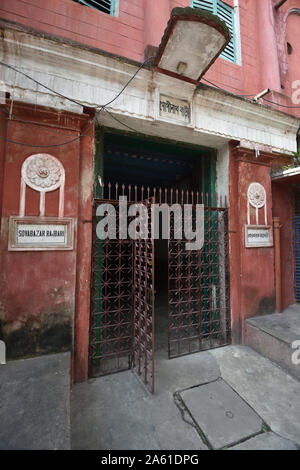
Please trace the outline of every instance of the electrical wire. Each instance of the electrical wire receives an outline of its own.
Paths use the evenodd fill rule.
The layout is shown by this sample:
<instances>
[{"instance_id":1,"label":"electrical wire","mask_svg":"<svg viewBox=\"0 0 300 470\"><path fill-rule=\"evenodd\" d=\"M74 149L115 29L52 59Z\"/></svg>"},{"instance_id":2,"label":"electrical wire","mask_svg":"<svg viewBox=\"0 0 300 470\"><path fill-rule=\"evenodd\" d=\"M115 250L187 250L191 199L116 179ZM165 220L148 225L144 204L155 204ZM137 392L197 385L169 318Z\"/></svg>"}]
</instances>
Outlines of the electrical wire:
<instances>
[{"instance_id":1,"label":"electrical wire","mask_svg":"<svg viewBox=\"0 0 300 470\"><path fill-rule=\"evenodd\" d=\"M300 106L290 106L277 103L267 99L263 97L262 99L267 102L275 105L281 107L291 109L300 109Z\"/></svg>"},{"instance_id":2,"label":"electrical wire","mask_svg":"<svg viewBox=\"0 0 300 470\"><path fill-rule=\"evenodd\" d=\"M280 104L262 97L263 100L271 104L273 104L280 107L291 109L299 109L300 107L300 106L291 106ZM215 87L223 91L228 93L228 91L224 89L210 81L204 78L201 79L203 80ZM252 94L241 94L231 93L235 96L240 97L255 97L256 95L256 93Z\"/></svg>"},{"instance_id":3,"label":"electrical wire","mask_svg":"<svg viewBox=\"0 0 300 470\"><path fill-rule=\"evenodd\" d=\"M139 67L134 74L129 80L119 93L117 94L115 98L111 100L104 105L101 106L104 107L104 108L114 102L124 91L136 76L139 72L145 65L147 62L155 58L155 56L150 56L152 57L147 58Z\"/></svg>"},{"instance_id":4,"label":"electrical wire","mask_svg":"<svg viewBox=\"0 0 300 470\"><path fill-rule=\"evenodd\" d=\"M129 126L117 118L105 108L118 99L144 66L148 62L154 58L154 56L148 58L142 63L116 96L105 104L88 108L96 110L100 112L104 110L110 115L110 117L120 124L132 131L140 132L130 126ZM85 132L68 141L60 143L47 145L40 145L26 144L9 139L0 136L0 140L19 145L35 148L49 148L63 146L74 142L82 137L87 135L95 121L95 117ZM78 105L83 107L83 104L78 101L64 95L42 83L15 67L0 61L0 65L8 68L24 76L35 83L60 97ZM280 104L267 99L263 97L262 99L267 102L283 108L294 109L299 109L300 106L289 106ZM228 93L228 91L219 86L207 79L203 78L201 79L216 88ZM257 94L241 94L231 93L235 96L240 97L253 97ZM18 119L20 122L34 124L30 121L22 120ZM1 111L2 111L9 115L11 114L0 106ZM54 130L55 133L60 133L58 132ZM16 118L13 114L12 117ZM48 130L52 132L53 130Z\"/></svg>"},{"instance_id":5,"label":"electrical wire","mask_svg":"<svg viewBox=\"0 0 300 470\"><path fill-rule=\"evenodd\" d=\"M36 84L50 91L58 96L76 104L80 106L82 106L82 104L77 101L62 94L56 91L44 84L38 81L24 72L20 70L15 67L0 61L0 65L15 71L16 72L24 76L35 83Z\"/></svg>"},{"instance_id":6,"label":"electrical wire","mask_svg":"<svg viewBox=\"0 0 300 470\"><path fill-rule=\"evenodd\" d=\"M212 82L204 78L201 79L204 81L205 81L215 87L219 89L228 93L231 93L224 89ZM257 93L249 94L240 94L232 93L233 95L240 97L249 97L256 96Z\"/></svg>"},{"instance_id":7,"label":"electrical wire","mask_svg":"<svg viewBox=\"0 0 300 470\"><path fill-rule=\"evenodd\" d=\"M136 129L132 128L134 127L129 126L117 118L109 111L105 108L104 110L110 115L110 117L120 124L132 131L138 133L142 133Z\"/></svg>"},{"instance_id":8,"label":"electrical wire","mask_svg":"<svg viewBox=\"0 0 300 470\"><path fill-rule=\"evenodd\" d=\"M9 117L10 121L12 119L24 124L28 124L39 127L42 127L44 132L45 131L51 133L52 133L52 137L55 137L57 135L63 135L66 133L57 130L51 127L50 128L46 127L48 125L47 124L36 122L34 122L30 120L25 120L18 117L3 107L0 106L0 110L4 115Z\"/></svg>"},{"instance_id":9,"label":"electrical wire","mask_svg":"<svg viewBox=\"0 0 300 470\"><path fill-rule=\"evenodd\" d=\"M80 106L85 106L78 101L64 95L51 88L35 79L24 72L11 65L5 63L0 60L0 65L8 68L24 76L38 85L44 88L62 98L67 100ZM125 90L137 75L139 72L146 64L148 62L154 58L154 56L151 56L144 61L138 68L121 90L115 97L106 104L93 107L89 107L92 109L98 110L109 105L115 101Z\"/></svg>"},{"instance_id":10,"label":"electrical wire","mask_svg":"<svg viewBox=\"0 0 300 470\"><path fill-rule=\"evenodd\" d=\"M78 101L64 95L51 88L35 79L24 72L11 65L5 63L0 60L0 65L8 68L22 75L31 80L38 85L50 91L58 96L80 106L85 106ZM156 56L151 56L144 61L116 96L105 104L92 107L90 106L91 109L100 110L111 104L118 99L125 90L137 75L141 69L145 66L146 63L153 59ZM271 104L281 107L291 109L299 109L300 106L291 106L283 105L267 99L265 98L261 98L265 101ZM228 93L231 93L218 85L203 77L202 80L208 83L216 88ZM252 97L256 96L256 93L248 94L242 94L232 93L234 96L241 97Z\"/></svg>"},{"instance_id":11,"label":"electrical wire","mask_svg":"<svg viewBox=\"0 0 300 470\"><path fill-rule=\"evenodd\" d=\"M107 111L106 107L118 99L125 90L134 79L142 68L144 67L146 63L154 58L154 56L148 58L140 65L136 71L127 82L116 96L111 100L104 105L100 105L96 107L90 107L90 109L94 109L100 112L105 110L109 113L111 117L118 121L121 124L136 132L136 131L120 121ZM74 142L82 137L86 136L91 128L95 121L95 117L91 122L87 130L83 133L68 141L56 144L44 145L39 145L27 144L16 141L9 139L0 136L0 140L8 142L13 144L20 145L33 148L51 148L63 146ZM4 63L0 60L0 65L5 66L23 75L37 84L41 86L55 94L78 105L82 106L83 104L58 92L36 80L32 77L14 67ZM30 121L23 120L17 119L21 122L25 123L34 124ZM0 107L1 111L5 113L10 114L5 108ZM15 117L14 115L11 116Z\"/></svg>"},{"instance_id":12,"label":"electrical wire","mask_svg":"<svg viewBox=\"0 0 300 470\"><path fill-rule=\"evenodd\" d=\"M36 148L54 148L66 145L74 142L78 140L82 137L86 136L92 127L93 123L94 125L95 117L90 123L86 131L73 138L68 141L60 143L47 145L43 145L25 144L24 142L20 142L10 139L5 138L1 136L0 135L0 140L5 141L12 144L21 145L25 147Z\"/></svg>"}]
</instances>

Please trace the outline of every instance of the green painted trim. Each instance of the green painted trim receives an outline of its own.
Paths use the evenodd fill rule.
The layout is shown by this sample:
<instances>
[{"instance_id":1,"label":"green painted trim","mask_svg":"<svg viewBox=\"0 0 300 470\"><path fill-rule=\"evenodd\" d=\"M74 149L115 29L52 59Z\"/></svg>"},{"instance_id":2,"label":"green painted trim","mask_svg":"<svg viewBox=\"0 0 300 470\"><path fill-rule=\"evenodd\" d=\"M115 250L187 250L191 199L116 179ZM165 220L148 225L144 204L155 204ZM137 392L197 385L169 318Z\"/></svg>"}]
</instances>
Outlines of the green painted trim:
<instances>
[{"instance_id":1,"label":"green painted trim","mask_svg":"<svg viewBox=\"0 0 300 470\"><path fill-rule=\"evenodd\" d=\"M103 13L108 14L112 16L118 16L118 12L119 0L106 0L104 3L105 8L110 8L110 11L104 12L101 10L95 5L94 5L90 3L94 0L87 1L89 0L72 0L75 1L75 2L91 8L95 10L100 11ZM106 1L108 3L109 1L109 5L105 5Z\"/></svg>"},{"instance_id":2,"label":"green painted trim","mask_svg":"<svg viewBox=\"0 0 300 470\"><path fill-rule=\"evenodd\" d=\"M220 0L205 0L205 4L202 5L202 0L191 0L191 7L197 9L202 9L205 11L210 12L217 16L225 23L224 19L219 16L218 11L218 6L220 6L230 14L231 18L232 31L231 39L229 44L232 43L233 47L233 58L231 58L226 55L226 51L227 47L225 49L220 55L220 57L228 61L233 63L237 63L236 39L235 22L235 14L233 9Z\"/></svg>"}]
</instances>

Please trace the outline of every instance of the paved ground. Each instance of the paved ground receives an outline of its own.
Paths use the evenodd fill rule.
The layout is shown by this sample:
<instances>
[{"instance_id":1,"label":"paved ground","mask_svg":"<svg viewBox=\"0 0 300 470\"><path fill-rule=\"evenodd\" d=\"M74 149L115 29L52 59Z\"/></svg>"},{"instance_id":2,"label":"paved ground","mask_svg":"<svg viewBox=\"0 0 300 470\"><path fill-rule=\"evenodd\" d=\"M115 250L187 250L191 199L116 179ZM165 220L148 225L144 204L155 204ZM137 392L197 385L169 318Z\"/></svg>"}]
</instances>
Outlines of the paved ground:
<instances>
[{"instance_id":1,"label":"paved ground","mask_svg":"<svg viewBox=\"0 0 300 470\"><path fill-rule=\"evenodd\" d=\"M24 360L12 361L0 366L0 450L53 450L57 449L64 450L70 449L70 353L48 355Z\"/></svg>"},{"instance_id":2,"label":"paved ground","mask_svg":"<svg viewBox=\"0 0 300 470\"><path fill-rule=\"evenodd\" d=\"M86 383L74 385L71 392L71 427L70 431L69 372L70 359L69 354L52 355L12 362L0 367L0 449L70 449L70 433L73 449L122 450L133 449L152 450L261 449L300 449L300 382L285 372L281 368L245 346L230 346L171 360L167 360L165 350L158 345L156 364L156 395L150 395L132 371L128 371L92 380Z\"/></svg>"},{"instance_id":3,"label":"paved ground","mask_svg":"<svg viewBox=\"0 0 300 470\"><path fill-rule=\"evenodd\" d=\"M74 385L71 393L72 423L72 449L122 450L129 449L197 450L226 448L231 449L297 449L300 445L300 382L288 375L279 367L245 346L229 346L208 352L204 352L167 361L163 350L158 351L156 363L156 394L151 396L131 371L91 380L87 383Z\"/></svg>"}]
</instances>

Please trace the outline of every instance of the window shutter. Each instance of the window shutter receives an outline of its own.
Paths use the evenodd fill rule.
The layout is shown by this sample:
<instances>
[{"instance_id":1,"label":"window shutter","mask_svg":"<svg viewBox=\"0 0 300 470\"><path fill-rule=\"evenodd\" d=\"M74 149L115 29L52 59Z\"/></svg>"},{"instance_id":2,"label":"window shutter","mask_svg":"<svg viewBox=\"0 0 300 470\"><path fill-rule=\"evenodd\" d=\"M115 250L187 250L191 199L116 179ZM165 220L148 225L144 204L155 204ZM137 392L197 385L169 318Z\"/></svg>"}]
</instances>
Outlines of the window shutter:
<instances>
[{"instance_id":1,"label":"window shutter","mask_svg":"<svg viewBox=\"0 0 300 470\"><path fill-rule=\"evenodd\" d=\"M225 49L220 56L221 57L228 60L232 62L236 62L235 41L234 18L234 10L225 4L220 0L191 0L191 6L195 8L200 8L209 11L217 16L225 22L229 29L231 34L231 39L229 43Z\"/></svg>"},{"instance_id":2,"label":"window shutter","mask_svg":"<svg viewBox=\"0 0 300 470\"><path fill-rule=\"evenodd\" d=\"M211 11L209 12L214 13L214 2L211 0L195 0L193 1L192 2L192 6L195 8L200 8L204 10Z\"/></svg>"},{"instance_id":3,"label":"window shutter","mask_svg":"<svg viewBox=\"0 0 300 470\"><path fill-rule=\"evenodd\" d=\"M98 10L111 15L114 15L115 11L115 0L76 0L81 4L91 7Z\"/></svg>"},{"instance_id":4,"label":"window shutter","mask_svg":"<svg viewBox=\"0 0 300 470\"><path fill-rule=\"evenodd\" d=\"M229 43L223 52L220 56L230 61L235 62L236 61L235 46L235 42L234 19L234 14L233 9L226 5L222 2L218 0L217 3L217 14L226 24L230 31L231 39Z\"/></svg>"}]
</instances>

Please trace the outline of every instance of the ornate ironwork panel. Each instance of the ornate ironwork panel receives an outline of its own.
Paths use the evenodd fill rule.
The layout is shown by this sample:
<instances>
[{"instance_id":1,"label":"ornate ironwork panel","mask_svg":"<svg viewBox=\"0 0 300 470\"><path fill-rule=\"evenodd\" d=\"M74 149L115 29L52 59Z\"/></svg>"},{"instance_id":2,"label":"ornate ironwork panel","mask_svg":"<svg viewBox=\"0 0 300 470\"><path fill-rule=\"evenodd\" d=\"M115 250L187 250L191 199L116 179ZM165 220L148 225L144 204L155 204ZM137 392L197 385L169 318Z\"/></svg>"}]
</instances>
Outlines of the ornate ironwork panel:
<instances>
[{"instance_id":1,"label":"ornate ironwork panel","mask_svg":"<svg viewBox=\"0 0 300 470\"><path fill-rule=\"evenodd\" d=\"M133 331L132 322L133 318L132 314L133 296L132 290L133 286L133 240L119 239L119 206L117 201L98 200L94 200L93 235L92 278L90 333L90 376L102 375L130 368L131 364L132 343ZM116 239L108 239L102 240L97 238L96 227L103 217L97 217L96 213L98 205L107 203L112 204L116 211Z\"/></svg>"},{"instance_id":2,"label":"ornate ironwork panel","mask_svg":"<svg viewBox=\"0 0 300 470\"><path fill-rule=\"evenodd\" d=\"M207 349L218 347L230 343L230 332L229 277L228 254L229 249L228 232L228 208L220 208L206 207L204 211L204 244L201 250L191 251L186 249L186 239L176 239L176 229L173 218L171 218L171 236L169 242L169 289L168 293L169 303L168 354L169 358L175 357ZM195 226L195 208L191 216Z\"/></svg>"},{"instance_id":3,"label":"ornate ironwork panel","mask_svg":"<svg viewBox=\"0 0 300 470\"><path fill-rule=\"evenodd\" d=\"M135 241L134 248L134 327L133 350L133 365L137 374L141 377L143 381L152 393L154 393L154 242L151 236L151 202L146 201L147 212L146 217L141 217L141 224L147 234L147 238L139 238Z\"/></svg>"}]
</instances>

